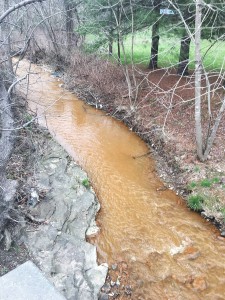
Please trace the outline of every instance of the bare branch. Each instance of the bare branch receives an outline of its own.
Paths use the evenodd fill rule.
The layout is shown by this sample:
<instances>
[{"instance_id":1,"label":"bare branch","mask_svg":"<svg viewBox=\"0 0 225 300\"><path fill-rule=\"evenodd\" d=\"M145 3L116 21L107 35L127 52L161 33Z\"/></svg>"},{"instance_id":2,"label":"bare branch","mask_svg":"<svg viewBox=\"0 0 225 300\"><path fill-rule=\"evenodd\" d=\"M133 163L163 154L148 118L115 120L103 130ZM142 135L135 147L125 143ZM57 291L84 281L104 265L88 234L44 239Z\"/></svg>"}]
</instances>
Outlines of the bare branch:
<instances>
[{"instance_id":1,"label":"bare branch","mask_svg":"<svg viewBox=\"0 0 225 300\"><path fill-rule=\"evenodd\" d=\"M46 0L27 0L23 1L9 8L0 18L0 25L6 17L11 13L16 10L20 8L36 2L41 2Z\"/></svg>"}]
</instances>

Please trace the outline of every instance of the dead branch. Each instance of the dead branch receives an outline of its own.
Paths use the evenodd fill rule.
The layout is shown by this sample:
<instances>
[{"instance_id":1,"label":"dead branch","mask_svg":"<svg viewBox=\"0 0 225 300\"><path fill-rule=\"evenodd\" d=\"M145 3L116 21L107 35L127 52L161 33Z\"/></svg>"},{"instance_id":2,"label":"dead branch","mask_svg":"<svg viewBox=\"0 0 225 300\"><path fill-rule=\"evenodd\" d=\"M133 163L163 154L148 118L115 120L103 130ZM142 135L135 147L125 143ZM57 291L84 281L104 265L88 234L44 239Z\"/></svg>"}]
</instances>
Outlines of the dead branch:
<instances>
[{"instance_id":1,"label":"dead branch","mask_svg":"<svg viewBox=\"0 0 225 300\"><path fill-rule=\"evenodd\" d=\"M11 13L16 10L20 8L36 2L41 2L46 0L26 0L21 2L17 4L16 4L8 9L9 10L5 11L3 15L1 16L0 17L0 25L6 17Z\"/></svg>"}]
</instances>

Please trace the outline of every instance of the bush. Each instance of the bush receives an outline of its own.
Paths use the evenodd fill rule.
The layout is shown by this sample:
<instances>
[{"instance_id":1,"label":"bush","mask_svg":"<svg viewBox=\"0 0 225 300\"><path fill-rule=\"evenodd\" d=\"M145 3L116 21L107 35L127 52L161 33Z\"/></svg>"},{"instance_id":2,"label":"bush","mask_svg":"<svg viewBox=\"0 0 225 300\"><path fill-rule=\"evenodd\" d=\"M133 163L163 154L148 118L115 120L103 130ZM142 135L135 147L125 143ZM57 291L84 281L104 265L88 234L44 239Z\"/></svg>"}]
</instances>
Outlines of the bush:
<instances>
[{"instance_id":1,"label":"bush","mask_svg":"<svg viewBox=\"0 0 225 300\"><path fill-rule=\"evenodd\" d=\"M202 209L202 205L204 201L204 197L198 194L194 195L189 196L187 201L189 208L190 208L195 211L201 211Z\"/></svg>"}]
</instances>

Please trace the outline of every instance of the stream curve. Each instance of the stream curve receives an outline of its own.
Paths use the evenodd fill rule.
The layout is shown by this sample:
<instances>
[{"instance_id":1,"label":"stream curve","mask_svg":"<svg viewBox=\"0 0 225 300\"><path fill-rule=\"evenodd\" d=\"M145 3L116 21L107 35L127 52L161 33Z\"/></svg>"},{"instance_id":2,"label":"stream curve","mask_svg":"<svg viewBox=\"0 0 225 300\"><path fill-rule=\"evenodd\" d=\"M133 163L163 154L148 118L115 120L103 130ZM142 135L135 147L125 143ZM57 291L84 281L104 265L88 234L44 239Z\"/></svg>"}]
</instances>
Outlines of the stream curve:
<instances>
[{"instance_id":1,"label":"stream curve","mask_svg":"<svg viewBox=\"0 0 225 300\"><path fill-rule=\"evenodd\" d=\"M47 126L54 137L85 170L88 174L101 204L101 209L97 220L101 230L94 240L98 250L99 262L115 263L119 261L127 261L133 290L132 299L138 300L183 299L225 299L225 241L219 238L219 232L210 224L204 220L198 215L188 210L182 200L171 190L159 191L163 184L156 174L154 161L150 158L145 156L135 159L133 158L149 152L146 144L123 124L108 116L103 112L87 106L74 95L61 87L62 82L51 76L50 72L42 67L31 65L31 73L29 77L30 86L27 94L30 108L37 113L39 121L42 125ZM22 61L18 70L20 76L24 75L30 68L28 61Z\"/></svg>"}]
</instances>

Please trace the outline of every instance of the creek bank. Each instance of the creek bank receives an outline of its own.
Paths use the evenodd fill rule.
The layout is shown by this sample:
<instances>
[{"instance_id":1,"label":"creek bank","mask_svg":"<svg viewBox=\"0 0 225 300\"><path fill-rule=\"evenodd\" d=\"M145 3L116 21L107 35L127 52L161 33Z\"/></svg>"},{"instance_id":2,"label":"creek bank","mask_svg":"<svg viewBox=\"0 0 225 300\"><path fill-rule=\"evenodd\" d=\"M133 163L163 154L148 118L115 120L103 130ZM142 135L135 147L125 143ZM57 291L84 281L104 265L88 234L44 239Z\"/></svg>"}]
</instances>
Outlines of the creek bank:
<instances>
[{"instance_id":1,"label":"creek bank","mask_svg":"<svg viewBox=\"0 0 225 300\"><path fill-rule=\"evenodd\" d=\"M37 163L36 168L35 176L28 179L29 186L35 182L35 188L39 191L44 191L46 194L45 198L34 207L29 209L31 215L38 219L41 223L37 227L32 225L25 227L21 240L27 247L37 263L46 276L67 299L96 299L100 288L104 283L107 271L107 265L103 264L98 267L97 262L96 247L86 242L86 232L97 233L98 230L95 224L95 216L100 207L95 195L92 189L88 189L83 186L82 181L87 178L87 174L72 160L59 144L49 138L42 154L41 160Z\"/></svg>"},{"instance_id":2,"label":"creek bank","mask_svg":"<svg viewBox=\"0 0 225 300\"><path fill-rule=\"evenodd\" d=\"M24 262L30 258L41 270L45 275L67 299L94 300L98 299L100 288L104 284L108 268L107 264L97 265L96 247L86 241L86 236L98 233L98 228L95 223L95 217L100 207L95 194L91 187L85 187L82 182L87 179L87 175L71 158L67 153L50 135L46 129L34 124L27 131L32 139L25 138L32 143L26 148L32 148L31 154L25 150L22 156L26 157L27 166L18 160L18 153L14 153L13 161L7 172L15 177L24 176L16 197L15 212L8 229L11 233L13 244L8 247L10 252L12 247L16 247ZM28 251L23 255L24 244ZM8 251L1 250L7 255Z\"/></svg>"}]
</instances>

